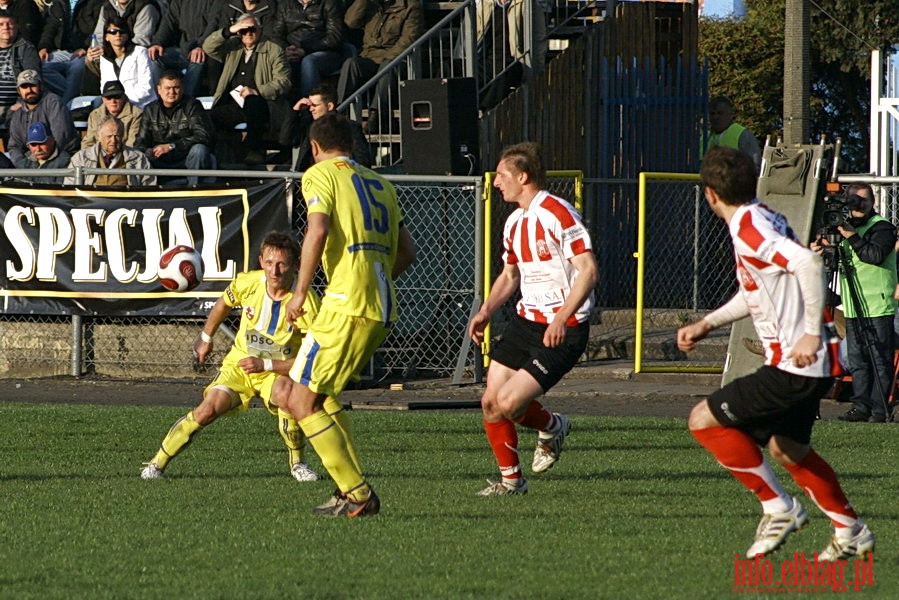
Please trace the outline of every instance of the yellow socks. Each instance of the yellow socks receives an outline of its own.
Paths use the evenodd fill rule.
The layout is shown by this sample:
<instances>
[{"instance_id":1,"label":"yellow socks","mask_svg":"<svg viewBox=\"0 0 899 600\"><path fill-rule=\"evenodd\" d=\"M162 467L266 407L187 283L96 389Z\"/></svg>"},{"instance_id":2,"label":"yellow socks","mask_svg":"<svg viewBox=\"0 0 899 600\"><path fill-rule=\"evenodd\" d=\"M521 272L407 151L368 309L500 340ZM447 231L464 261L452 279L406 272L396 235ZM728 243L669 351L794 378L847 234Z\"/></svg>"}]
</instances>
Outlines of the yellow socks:
<instances>
[{"instance_id":1,"label":"yellow socks","mask_svg":"<svg viewBox=\"0 0 899 600\"><path fill-rule=\"evenodd\" d=\"M197 422L195 422L192 411L177 421L171 428L163 440L160 448L154 457L151 462L156 464L160 469L164 469L170 460L176 456L187 444L189 444L193 435L204 427Z\"/></svg>"},{"instance_id":2,"label":"yellow socks","mask_svg":"<svg viewBox=\"0 0 899 600\"><path fill-rule=\"evenodd\" d=\"M352 492L353 500L365 499L370 492L360 471L356 466L348 450L347 441L343 432L334 419L323 409L303 419L299 423L300 427L320 458L322 463L341 491L345 493Z\"/></svg>"},{"instance_id":3,"label":"yellow socks","mask_svg":"<svg viewBox=\"0 0 899 600\"><path fill-rule=\"evenodd\" d=\"M279 432L288 450L290 466L302 461L304 441L304 435L298 423L291 414L280 408L277 410Z\"/></svg>"},{"instance_id":4,"label":"yellow socks","mask_svg":"<svg viewBox=\"0 0 899 600\"><path fill-rule=\"evenodd\" d=\"M341 430L344 436L347 451L356 469L361 473L362 471L361 463L356 452L350 428L349 416L342 405L335 397L328 396L323 405L323 408L334 421Z\"/></svg>"}]
</instances>

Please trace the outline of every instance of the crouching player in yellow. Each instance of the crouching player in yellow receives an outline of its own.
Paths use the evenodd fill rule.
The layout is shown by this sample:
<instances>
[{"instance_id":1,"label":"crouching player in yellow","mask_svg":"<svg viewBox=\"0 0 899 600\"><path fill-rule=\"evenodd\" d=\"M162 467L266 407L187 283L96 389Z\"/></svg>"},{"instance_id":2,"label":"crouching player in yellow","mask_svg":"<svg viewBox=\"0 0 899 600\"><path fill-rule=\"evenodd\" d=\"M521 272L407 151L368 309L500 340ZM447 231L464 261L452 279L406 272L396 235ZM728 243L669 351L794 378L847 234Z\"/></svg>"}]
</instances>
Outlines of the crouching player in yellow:
<instances>
[{"instance_id":1,"label":"crouching player in yellow","mask_svg":"<svg viewBox=\"0 0 899 600\"><path fill-rule=\"evenodd\" d=\"M259 258L261 269L239 274L228 286L211 311L194 346L196 357L202 364L212 351L214 334L234 307L241 306L240 326L232 346L214 380L205 388L202 402L173 425L163 440L157 453L141 472L143 479L159 479L170 461L187 446L198 432L221 416L237 414L247 409L253 397L259 396L269 411L278 417L278 429L288 449L291 474L299 481L315 481L319 476L302 461L304 436L297 422L291 414L283 409L292 384L287 375L296 357L303 338L321 303L318 296L311 288L306 292L303 306L304 314L292 322L287 317L286 305L291 300L299 263L299 245L291 236L278 232L269 232L261 244ZM328 408L330 413L340 411L340 405L334 400Z\"/></svg>"}]
</instances>

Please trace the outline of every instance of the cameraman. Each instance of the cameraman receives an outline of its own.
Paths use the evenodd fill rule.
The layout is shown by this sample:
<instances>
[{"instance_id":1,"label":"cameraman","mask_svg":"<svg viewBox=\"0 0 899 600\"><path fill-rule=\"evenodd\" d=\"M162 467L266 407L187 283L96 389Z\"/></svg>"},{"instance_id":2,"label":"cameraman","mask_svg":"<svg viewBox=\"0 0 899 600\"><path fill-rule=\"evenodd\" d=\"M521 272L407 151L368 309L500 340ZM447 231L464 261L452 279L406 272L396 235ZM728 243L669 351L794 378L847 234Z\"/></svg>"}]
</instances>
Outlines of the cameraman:
<instances>
[{"instance_id":1,"label":"cameraman","mask_svg":"<svg viewBox=\"0 0 899 600\"><path fill-rule=\"evenodd\" d=\"M838 418L843 421L880 423L887 421L886 406L892 384L895 346L893 324L897 303L894 297L897 283L896 260L896 229L890 222L874 211L874 192L868 184L853 183L846 188L845 203L850 215L835 229L844 239L839 242L843 259L838 266L841 299L846 320L846 336L849 373L852 377L852 407ZM830 245L826 238L820 236L810 245L815 252L823 253L824 247ZM860 306L856 308L850 282L856 291Z\"/></svg>"}]
</instances>

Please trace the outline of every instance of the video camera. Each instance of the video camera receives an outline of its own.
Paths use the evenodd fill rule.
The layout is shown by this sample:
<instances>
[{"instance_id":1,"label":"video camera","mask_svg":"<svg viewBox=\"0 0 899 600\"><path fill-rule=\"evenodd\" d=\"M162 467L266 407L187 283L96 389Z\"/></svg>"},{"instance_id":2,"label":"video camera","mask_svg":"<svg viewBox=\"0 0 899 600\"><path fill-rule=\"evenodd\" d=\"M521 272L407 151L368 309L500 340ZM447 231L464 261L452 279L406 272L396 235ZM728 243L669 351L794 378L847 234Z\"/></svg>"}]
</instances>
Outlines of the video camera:
<instances>
[{"instance_id":1,"label":"video camera","mask_svg":"<svg viewBox=\"0 0 899 600\"><path fill-rule=\"evenodd\" d=\"M848 194L844 192L827 194L823 199L821 218L821 235L839 235L838 227L847 225L849 222L851 210L860 210L864 200L857 194Z\"/></svg>"}]
</instances>

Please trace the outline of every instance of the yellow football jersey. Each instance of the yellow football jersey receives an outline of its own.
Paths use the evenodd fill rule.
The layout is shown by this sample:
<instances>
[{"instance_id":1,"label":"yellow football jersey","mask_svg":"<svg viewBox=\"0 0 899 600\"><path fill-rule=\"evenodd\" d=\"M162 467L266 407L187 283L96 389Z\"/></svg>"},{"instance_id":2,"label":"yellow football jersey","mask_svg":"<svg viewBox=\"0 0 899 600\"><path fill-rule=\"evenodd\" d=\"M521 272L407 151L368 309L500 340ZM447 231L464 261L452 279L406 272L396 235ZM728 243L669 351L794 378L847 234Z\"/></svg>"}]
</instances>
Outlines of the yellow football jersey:
<instances>
[{"instance_id":1,"label":"yellow football jersey","mask_svg":"<svg viewBox=\"0 0 899 600\"><path fill-rule=\"evenodd\" d=\"M305 172L302 181L303 193L309 213L325 213L331 218L321 264L328 279L322 305L335 312L391 323L396 320L396 303L394 287L391 275L397 252L399 229L402 218L394 186L378 174L346 158L335 158L318 163Z\"/></svg>"},{"instance_id":2,"label":"yellow football jersey","mask_svg":"<svg viewBox=\"0 0 899 600\"><path fill-rule=\"evenodd\" d=\"M223 293L223 300L230 307L241 306L241 316L239 329L227 358L241 358L248 356L278 360L289 360L295 358L304 336L320 307L320 298L313 289L308 290L303 308L306 312L292 324L287 322L285 309L293 294L289 293L280 301L273 301L267 293L265 273L262 269L238 274Z\"/></svg>"}]
</instances>

